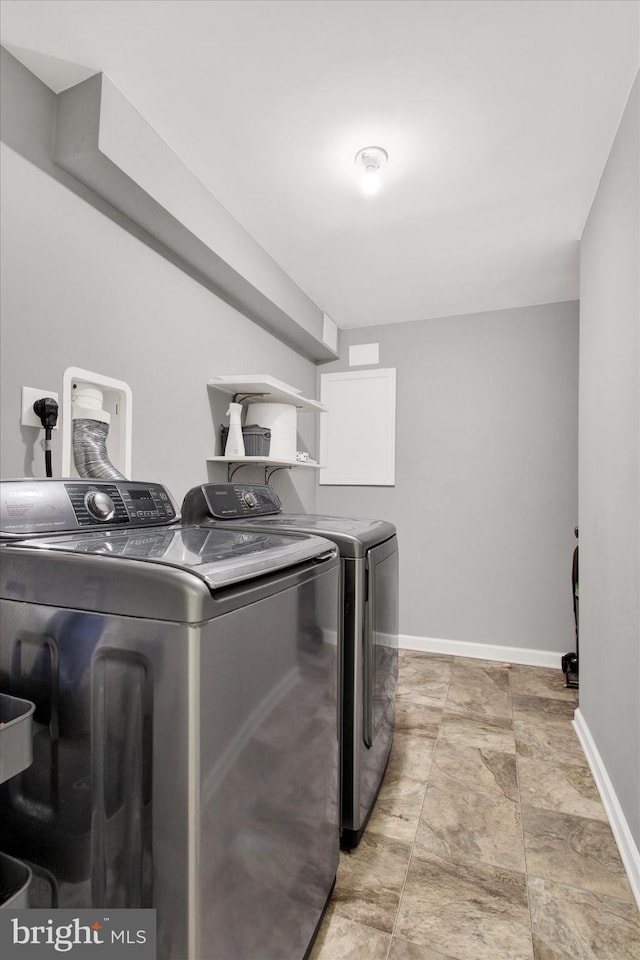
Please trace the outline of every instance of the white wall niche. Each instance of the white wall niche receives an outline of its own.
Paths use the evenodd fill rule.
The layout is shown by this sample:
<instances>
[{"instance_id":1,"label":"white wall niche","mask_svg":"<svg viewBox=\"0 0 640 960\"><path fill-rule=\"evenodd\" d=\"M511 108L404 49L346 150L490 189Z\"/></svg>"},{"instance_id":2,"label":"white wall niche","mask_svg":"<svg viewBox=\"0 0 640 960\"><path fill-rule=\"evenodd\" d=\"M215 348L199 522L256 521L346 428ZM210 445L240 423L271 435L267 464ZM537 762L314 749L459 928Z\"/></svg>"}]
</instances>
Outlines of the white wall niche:
<instances>
[{"instance_id":1,"label":"white wall niche","mask_svg":"<svg viewBox=\"0 0 640 960\"><path fill-rule=\"evenodd\" d=\"M95 372L76 367L68 367L63 374L62 409L62 477L79 478L73 455L72 395L75 382L85 382L93 385L102 391L103 399L103 408L110 416L109 431L106 444L108 457L112 465L130 480L132 473L132 392L127 383Z\"/></svg>"}]
</instances>

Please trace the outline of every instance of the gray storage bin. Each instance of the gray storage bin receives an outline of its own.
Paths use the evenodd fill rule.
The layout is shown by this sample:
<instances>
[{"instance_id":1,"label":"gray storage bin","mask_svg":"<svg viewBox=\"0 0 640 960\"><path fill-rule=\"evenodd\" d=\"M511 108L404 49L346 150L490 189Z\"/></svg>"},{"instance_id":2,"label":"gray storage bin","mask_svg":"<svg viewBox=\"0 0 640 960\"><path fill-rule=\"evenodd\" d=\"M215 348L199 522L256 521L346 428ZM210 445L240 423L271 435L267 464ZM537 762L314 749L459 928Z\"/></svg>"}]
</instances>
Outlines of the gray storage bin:
<instances>
[{"instance_id":1,"label":"gray storage bin","mask_svg":"<svg viewBox=\"0 0 640 960\"><path fill-rule=\"evenodd\" d=\"M32 763L32 716L35 710L35 706L32 702L0 693L0 783L4 782L22 771Z\"/></svg>"},{"instance_id":2,"label":"gray storage bin","mask_svg":"<svg viewBox=\"0 0 640 960\"><path fill-rule=\"evenodd\" d=\"M21 862L0 852L0 909L10 908L15 909L24 909L29 907L28 896L32 873L31 869Z\"/></svg>"},{"instance_id":3,"label":"gray storage bin","mask_svg":"<svg viewBox=\"0 0 640 960\"><path fill-rule=\"evenodd\" d=\"M268 457L270 448L271 434L270 429L257 425L247 425L242 427L243 440L245 451L245 456L253 456ZM221 425L222 439L222 456L224 453L228 432L228 427Z\"/></svg>"}]
</instances>

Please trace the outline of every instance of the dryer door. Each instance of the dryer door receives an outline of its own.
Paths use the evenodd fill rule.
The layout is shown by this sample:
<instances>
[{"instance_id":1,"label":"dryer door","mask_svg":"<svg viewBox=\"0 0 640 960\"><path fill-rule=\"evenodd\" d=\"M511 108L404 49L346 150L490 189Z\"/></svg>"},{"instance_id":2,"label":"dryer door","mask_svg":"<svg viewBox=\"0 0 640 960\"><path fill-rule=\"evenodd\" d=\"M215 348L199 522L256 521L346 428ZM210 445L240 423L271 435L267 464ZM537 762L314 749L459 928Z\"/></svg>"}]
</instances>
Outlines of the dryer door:
<instances>
[{"instance_id":1,"label":"dryer door","mask_svg":"<svg viewBox=\"0 0 640 960\"><path fill-rule=\"evenodd\" d=\"M393 704L398 672L398 555L397 540L395 536L367 552L364 669L364 709L363 738L366 745L371 748L388 710Z\"/></svg>"}]
</instances>

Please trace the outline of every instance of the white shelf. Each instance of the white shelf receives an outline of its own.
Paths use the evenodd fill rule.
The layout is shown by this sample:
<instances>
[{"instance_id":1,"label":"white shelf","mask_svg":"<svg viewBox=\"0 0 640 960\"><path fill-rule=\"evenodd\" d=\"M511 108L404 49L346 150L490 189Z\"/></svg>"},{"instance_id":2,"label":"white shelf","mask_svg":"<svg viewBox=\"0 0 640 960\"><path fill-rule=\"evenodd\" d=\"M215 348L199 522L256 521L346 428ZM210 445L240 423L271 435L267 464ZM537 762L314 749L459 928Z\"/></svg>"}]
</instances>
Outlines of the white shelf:
<instances>
[{"instance_id":1,"label":"white shelf","mask_svg":"<svg viewBox=\"0 0 640 960\"><path fill-rule=\"evenodd\" d=\"M297 389L273 377L263 374L246 374L214 377L208 382L208 386L234 396L239 395L244 402L261 402L291 405L296 407L299 411L316 413L325 412L327 408L318 401L302 397ZM262 456L248 456L238 457L214 456L207 458L207 462L228 464L227 476L230 481L236 471L244 465L263 466L265 473L265 484L273 472L283 468L306 467L319 469L321 465L316 461L311 460L303 461ZM285 449L290 450L290 446L286 444Z\"/></svg>"},{"instance_id":2,"label":"white shelf","mask_svg":"<svg viewBox=\"0 0 640 960\"><path fill-rule=\"evenodd\" d=\"M232 377L215 377L208 381L208 386L233 395L237 394L257 402L264 402L288 404L296 406L299 410L314 412L326 412L327 408L318 401L303 397L296 389L273 378L260 375L239 375Z\"/></svg>"},{"instance_id":3,"label":"white shelf","mask_svg":"<svg viewBox=\"0 0 640 960\"><path fill-rule=\"evenodd\" d=\"M232 463L240 465L247 464L252 464L277 467L311 467L318 468L321 466L318 462L310 460L306 461L290 460L283 460L257 456L233 457L215 456L206 458L208 462Z\"/></svg>"}]
</instances>

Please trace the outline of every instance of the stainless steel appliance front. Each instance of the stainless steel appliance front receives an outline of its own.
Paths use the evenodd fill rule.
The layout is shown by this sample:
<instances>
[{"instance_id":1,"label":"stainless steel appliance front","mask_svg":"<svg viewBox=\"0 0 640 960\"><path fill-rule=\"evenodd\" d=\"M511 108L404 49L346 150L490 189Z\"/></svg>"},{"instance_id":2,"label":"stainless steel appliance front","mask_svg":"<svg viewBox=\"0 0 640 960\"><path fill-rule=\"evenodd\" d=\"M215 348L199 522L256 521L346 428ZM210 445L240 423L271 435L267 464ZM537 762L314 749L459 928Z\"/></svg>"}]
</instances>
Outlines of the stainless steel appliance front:
<instances>
[{"instance_id":1,"label":"stainless steel appliance front","mask_svg":"<svg viewBox=\"0 0 640 960\"><path fill-rule=\"evenodd\" d=\"M34 701L34 764L3 787L0 799L0 849L29 863L34 872L29 906L157 907L159 960L302 960L336 878L339 836L337 695L338 591L339 565L331 545L317 539L309 557L217 589L205 577L234 546L215 532L171 526L109 535L77 534L47 546L46 539L3 546L1 588L0 690ZM235 548L250 559L251 539L238 531ZM257 554L268 555L270 547L260 536L253 545Z\"/></svg>"},{"instance_id":2,"label":"stainless steel appliance front","mask_svg":"<svg viewBox=\"0 0 640 960\"><path fill-rule=\"evenodd\" d=\"M272 488L264 485L207 484L190 490L182 505L183 522L205 524L214 527L304 535L314 534L327 538L337 545L341 556L343 599L342 786L341 817L343 847L353 847L359 842L379 792L392 744L395 718L394 702L398 665L398 545L395 527L388 522L376 520L283 513L279 498Z\"/></svg>"}]
</instances>

